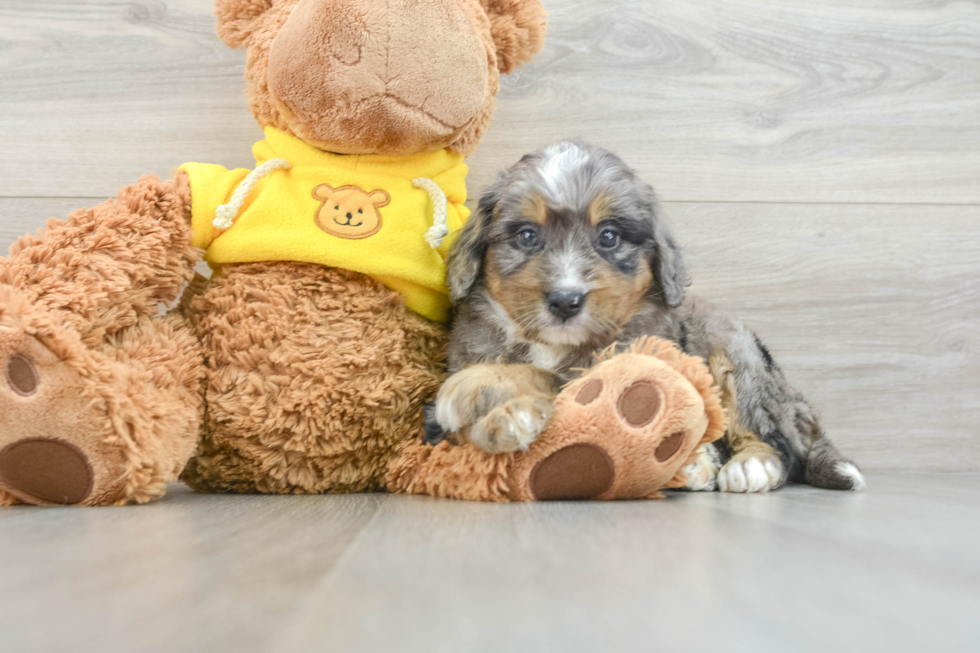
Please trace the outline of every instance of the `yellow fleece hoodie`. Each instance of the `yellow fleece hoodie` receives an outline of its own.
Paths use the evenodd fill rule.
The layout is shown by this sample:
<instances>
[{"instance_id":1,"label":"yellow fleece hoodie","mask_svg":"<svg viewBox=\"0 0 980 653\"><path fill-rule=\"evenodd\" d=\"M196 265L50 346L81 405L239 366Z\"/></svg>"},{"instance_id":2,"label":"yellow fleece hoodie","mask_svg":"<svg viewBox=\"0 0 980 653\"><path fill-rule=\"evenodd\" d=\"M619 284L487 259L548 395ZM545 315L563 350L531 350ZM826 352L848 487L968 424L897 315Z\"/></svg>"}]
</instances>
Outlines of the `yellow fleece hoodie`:
<instances>
[{"instance_id":1,"label":"yellow fleece hoodie","mask_svg":"<svg viewBox=\"0 0 980 653\"><path fill-rule=\"evenodd\" d=\"M445 261L451 241L468 217L465 181L467 170L462 157L447 150L405 157L374 155L342 155L325 152L279 130L267 126L264 139L253 146L257 170L229 169L213 164L187 163L180 167L189 175L191 185L193 245L206 250L205 259L215 268L227 263L288 260L313 263L365 273L403 295L409 308L430 320L446 321L450 305L445 279ZM433 225L437 217L445 214L445 230Z\"/></svg>"}]
</instances>

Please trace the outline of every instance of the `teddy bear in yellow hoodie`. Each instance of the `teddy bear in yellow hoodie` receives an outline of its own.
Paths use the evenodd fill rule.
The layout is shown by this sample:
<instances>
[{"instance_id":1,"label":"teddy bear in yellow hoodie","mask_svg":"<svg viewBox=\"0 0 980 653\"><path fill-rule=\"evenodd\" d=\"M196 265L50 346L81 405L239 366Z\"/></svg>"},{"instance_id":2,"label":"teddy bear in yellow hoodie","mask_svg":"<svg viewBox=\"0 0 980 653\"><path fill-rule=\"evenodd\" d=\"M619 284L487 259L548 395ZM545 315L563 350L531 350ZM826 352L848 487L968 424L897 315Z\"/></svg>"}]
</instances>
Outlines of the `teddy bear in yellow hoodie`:
<instances>
[{"instance_id":1,"label":"teddy bear in yellow hoodie","mask_svg":"<svg viewBox=\"0 0 980 653\"><path fill-rule=\"evenodd\" d=\"M464 157L473 151L492 118L500 74L509 72L541 49L546 15L538 0L215 0L218 35L228 46L247 49L246 95L266 138L254 145L255 169L230 170L206 163L184 163L170 182L147 176L120 191L117 198L48 223L38 235L22 237L0 263L0 358L6 375L0 391L0 503L115 505L156 499L178 475L195 489L220 492L316 493L380 489L400 446L421 433L423 403L433 397L441 379L449 303L443 264L455 232L467 218ZM193 267L202 254L215 271L211 279L194 278ZM182 298L170 315L157 317L159 303L174 303L186 285Z\"/></svg>"}]
</instances>

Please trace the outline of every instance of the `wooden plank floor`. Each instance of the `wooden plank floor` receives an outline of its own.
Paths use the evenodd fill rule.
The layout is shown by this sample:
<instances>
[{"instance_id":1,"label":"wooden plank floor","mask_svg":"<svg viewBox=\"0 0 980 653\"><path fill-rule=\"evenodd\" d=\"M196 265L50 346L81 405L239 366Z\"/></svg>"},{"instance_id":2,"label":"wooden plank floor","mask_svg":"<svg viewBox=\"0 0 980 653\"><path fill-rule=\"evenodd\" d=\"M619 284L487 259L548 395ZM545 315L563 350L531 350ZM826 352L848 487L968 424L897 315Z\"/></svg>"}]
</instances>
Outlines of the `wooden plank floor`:
<instances>
[{"instance_id":1,"label":"wooden plank floor","mask_svg":"<svg viewBox=\"0 0 980 653\"><path fill-rule=\"evenodd\" d=\"M544 651L900 651L977 651L980 641L980 474L874 474L867 494L831 492L796 486L769 495L675 494L661 502L494 505L386 495L303 497L205 496L177 489L156 505L120 509L11 509L0 512L0 650L21 653L44 651L236 652L389 651L451 652Z\"/></svg>"},{"instance_id":2,"label":"wooden plank floor","mask_svg":"<svg viewBox=\"0 0 980 653\"><path fill-rule=\"evenodd\" d=\"M496 119L470 163L471 195L524 153L566 136L582 136L619 152L657 187L687 253L697 292L731 308L762 335L792 379L819 405L831 436L870 473L870 492L860 496L792 487L767 496L674 495L667 502L494 506L379 495L336 497L238 497L193 495L180 485L156 506L98 510L14 508L0 513L0 651L223 651L404 650L445 651L655 650L672 651L979 650L980 599L980 302L980 3L975 0L546 0L552 22L546 48L534 64L503 82ZM215 37L209 0L0 0L0 247L75 207L95 204L147 172L163 176L189 159L250 167L250 144L260 137L242 95L244 54L226 49Z\"/></svg>"}]
</instances>

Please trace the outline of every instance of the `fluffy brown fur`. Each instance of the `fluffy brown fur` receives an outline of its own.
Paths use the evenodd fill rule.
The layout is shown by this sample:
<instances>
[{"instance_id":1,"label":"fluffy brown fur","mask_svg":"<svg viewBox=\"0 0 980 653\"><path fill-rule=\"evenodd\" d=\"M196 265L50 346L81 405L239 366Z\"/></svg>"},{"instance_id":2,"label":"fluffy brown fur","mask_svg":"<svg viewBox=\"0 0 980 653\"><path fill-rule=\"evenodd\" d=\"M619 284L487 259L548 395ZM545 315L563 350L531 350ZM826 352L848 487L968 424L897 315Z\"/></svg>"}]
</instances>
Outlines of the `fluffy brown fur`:
<instances>
[{"instance_id":1,"label":"fluffy brown fur","mask_svg":"<svg viewBox=\"0 0 980 653\"><path fill-rule=\"evenodd\" d=\"M405 310L400 296L375 281L356 273L313 265L283 262L231 265L193 304L195 326L208 360L207 417L201 451L181 477L197 490L302 493L378 490L395 445L420 433L422 421L419 405L434 394L441 379L446 340L444 329Z\"/></svg>"},{"instance_id":2,"label":"fluffy brown fur","mask_svg":"<svg viewBox=\"0 0 980 653\"><path fill-rule=\"evenodd\" d=\"M8 257L0 260L0 285L15 288L39 310L54 312L77 332L86 346L98 346L109 336L135 325L140 318L151 317L158 313L160 303L172 303L191 276L199 254L190 245L190 190L185 173L179 173L174 181L162 182L154 176L144 176L138 183L122 188L117 199L107 201L93 208L73 211L66 220L51 219L37 235L25 235L11 246Z\"/></svg>"},{"instance_id":3,"label":"fluffy brown fur","mask_svg":"<svg viewBox=\"0 0 980 653\"><path fill-rule=\"evenodd\" d=\"M89 456L94 485L84 505L96 505L144 502L163 494L167 482L174 480L195 447L199 430L203 373L199 346L189 331L174 319L152 320L160 302L173 301L198 255L189 245L188 206L189 190L183 177L164 183L149 175L120 191L119 197L91 209L75 211L65 220L51 220L38 236L25 236L11 247L9 258L0 260L0 361L16 352L29 351L41 377L37 394L27 397L0 396L4 419L0 447L31 437L67 436Z\"/></svg>"},{"instance_id":4,"label":"fluffy brown fur","mask_svg":"<svg viewBox=\"0 0 980 653\"><path fill-rule=\"evenodd\" d=\"M92 488L81 505L116 505L145 502L162 495L197 446L202 406L203 369L198 342L180 320L140 318L134 326L117 332L97 347L87 347L78 332L64 324L57 313L40 310L14 289L0 286L0 356L5 360L14 352L29 356L41 377L37 392L27 398L0 394L0 412L4 417L4 428L0 434L0 449L20 441L58 437L80 448L88 458ZM58 502L38 499L7 484L10 495L32 503Z\"/></svg>"},{"instance_id":5,"label":"fluffy brown fur","mask_svg":"<svg viewBox=\"0 0 980 653\"><path fill-rule=\"evenodd\" d=\"M493 116L500 73L508 74L540 50L545 32L545 12L536 0L430 0L424 4L393 0L216 0L217 33L231 48L247 47L246 92L252 113L262 126L271 125L330 151L346 153L377 152L402 155L448 147L466 156L472 153ZM356 90L340 95L330 92L331 86ZM385 62L382 70L374 69L376 59ZM311 42L327 46L310 48Z\"/></svg>"},{"instance_id":6,"label":"fluffy brown fur","mask_svg":"<svg viewBox=\"0 0 980 653\"><path fill-rule=\"evenodd\" d=\"M0 262L0 364L7 372L6 384L0 378L0 505L16 502L102 505L145 502L161 496L196 451L182 478L196 488L209 491L298 493L379 490L399 445L422 434L422 407L440 384L447 336L443 328L409 312L400 296L363 274L291 262L227 265L210 280L195 279L174 313L154 320L161 303L172 303L190 279L201 253L190 246L191 190L184 172L170 182L147 177L120 191L118 198L51 222L35 236L24 236ZM228 45L247 48L247 97L256 119L332 151L402 155L450 147L464 154L471 152L491 119L500 74L529 59L541 46L545 14L537 0L437 0L424 6L397 0L215 0L218 34ZM14 362L37 377L37 387L23 393L10 375ZM67 475L43 467L51 451Z\"/></svg>"},{"instance_id":7,"label":"fluffy brown fur","mask_svg":"<svg viewBox=\"0 0 980 653\"><path fill-rule=\"evenodd\" d=\"M758 435L747 428L739 418L738 406L737 377L735 365L726 352L718 349L709 359L709 369L720 388L721 399L729 417L728 427L723 439L724 443L731 453L731 461L743 462L755 457L767 457L776 455L775 450L760 439Z\"/></svg>"}]
</instances>

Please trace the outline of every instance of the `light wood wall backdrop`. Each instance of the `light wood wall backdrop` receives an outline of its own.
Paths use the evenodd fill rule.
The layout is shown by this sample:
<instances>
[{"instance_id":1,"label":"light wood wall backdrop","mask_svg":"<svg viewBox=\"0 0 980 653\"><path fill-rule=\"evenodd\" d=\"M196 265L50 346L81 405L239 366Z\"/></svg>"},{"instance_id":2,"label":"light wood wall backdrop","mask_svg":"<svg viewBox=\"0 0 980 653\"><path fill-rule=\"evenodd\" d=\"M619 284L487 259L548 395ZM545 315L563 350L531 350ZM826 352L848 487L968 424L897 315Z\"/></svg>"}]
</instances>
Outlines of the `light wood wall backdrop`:
<instances>
[{"instance_id":1,"label":"light wood wall backdrop","mask_svg":"<svg viewBox=\"0 0 980 653\"><path fill-rule=\"evenodd\" d=\"M548 45L535 63L504 82L496 119L471 163L471 194L525 152L566 136L581 136L616 150L658 188L689 258L696 281L691 289L735 310L768 342L790 376L822 409L828 432L866 468L980 470L980 5L977 1L889 0L551 0ZM0 0L0 238L4 246L49 217L100 201L145 173L168 175L175 165L191 160L250 166L249 145L260 137L242 96L244 55L224 48L214 34L209 0Z\"/></svg>"}]
</instances>

